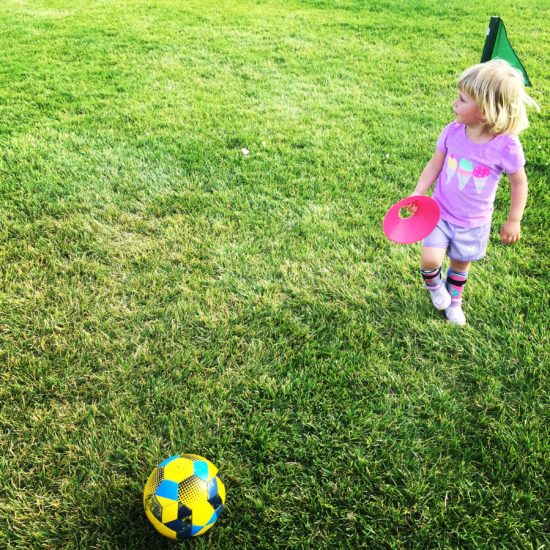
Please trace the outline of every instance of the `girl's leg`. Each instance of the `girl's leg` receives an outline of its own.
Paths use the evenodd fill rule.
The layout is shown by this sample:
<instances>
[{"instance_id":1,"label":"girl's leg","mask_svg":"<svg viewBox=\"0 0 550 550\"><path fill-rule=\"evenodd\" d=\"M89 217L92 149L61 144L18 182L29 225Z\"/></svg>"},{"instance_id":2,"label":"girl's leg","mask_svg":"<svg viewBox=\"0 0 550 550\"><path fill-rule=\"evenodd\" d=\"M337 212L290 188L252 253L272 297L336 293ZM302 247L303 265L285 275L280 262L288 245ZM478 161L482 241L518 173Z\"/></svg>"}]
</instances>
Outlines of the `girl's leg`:
<instances>
[{"instance_id":1,"label":"girl's leg","mask_svg":"<svg viewBox=\"0 0 550 550\"><path fill-rule=\"evenodd\" d=\"M447 288L450 294L451 294L452 302L451 306L457 306L461 305L462 299L462 292L467 281L470 262L461 262L451 259L450 260L450 266L447 272Z\"/></svg>"},{"instance_id":2,"label":"girl's leg","mask_svg":"<svg viewBox=\"0 0 550 550\"><path fill-rule=\"evenodd\" d=\"M432 302L436 308L440 310L448 308L451 302L449 294L445 286L442 281L442 264L447 250L443 248L430 247L424 246L422 250L421 263L421 271L426 287L430 292Z\"/></svg>"},{"instance_id":3,"label":"girl's leg","mask_svg":"<svg viewBox=\"0 0 550 550\"><path fill-rule=\"evenodd\" d=\"M451 298L451 302L450 307L446 310L446 314L449 321L455 324L463 325L467 322L461 307L462 303L462 292L467 281L470 262L463 262L451 259L449 268L447 272L447 279L446 286Z\"/></svg>"},{"instance_id":4,"label":"girl's leg","mask_svg":"<svg viewBox=\"0 0 550 550\"><path fill-rule=\"evenodd\" d=\"M422 248L421 263L421 269L426 270L432 270L441 267L446 254L446 249L425 246Z\"/></svg>"}]
</instances>

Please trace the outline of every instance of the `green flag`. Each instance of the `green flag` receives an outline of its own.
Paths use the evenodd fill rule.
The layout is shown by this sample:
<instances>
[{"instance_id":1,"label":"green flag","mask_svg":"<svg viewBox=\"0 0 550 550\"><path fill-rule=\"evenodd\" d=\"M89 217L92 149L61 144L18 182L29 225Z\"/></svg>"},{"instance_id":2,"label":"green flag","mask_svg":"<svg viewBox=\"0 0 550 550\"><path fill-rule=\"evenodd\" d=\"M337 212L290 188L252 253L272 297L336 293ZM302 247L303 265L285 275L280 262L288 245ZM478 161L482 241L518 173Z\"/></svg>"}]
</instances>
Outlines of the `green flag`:
<instances>
[{"instance_id":1,"label":"green flag","mask_svg":"<svg viewBox=\"0 0 550 550\"><path fill-rule=\"evenodd\" d=\"M494 59L503 59L507 61L522 73L524 78L524 82L526 86L532 86L526 71L514 50L509 42L504 24L500 17L492 16L489 25L481 59L481 63Z\"/></svg>"}]
</instances>

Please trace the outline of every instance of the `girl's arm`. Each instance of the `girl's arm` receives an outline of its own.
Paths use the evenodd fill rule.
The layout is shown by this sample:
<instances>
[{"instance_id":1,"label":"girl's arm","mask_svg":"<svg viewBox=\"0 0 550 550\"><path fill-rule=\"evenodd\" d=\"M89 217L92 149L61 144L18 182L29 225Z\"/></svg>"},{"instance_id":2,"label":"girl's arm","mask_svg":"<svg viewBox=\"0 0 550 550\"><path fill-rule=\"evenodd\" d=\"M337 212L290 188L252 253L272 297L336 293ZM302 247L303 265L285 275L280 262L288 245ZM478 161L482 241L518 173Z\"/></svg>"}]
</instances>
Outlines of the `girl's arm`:
<instances>
[{"instance_id":1,"label":"girl's arm","mask_svg":"<svg viewBox=\"0 0 550 550\"><path fill-rule=\"evenodd\" d=\"M439 151L437 148L432 157L425 167L420 176L414 191L413 191L412 195L424 195L432 185L439 175L443 167L445 159L446 153Z\"/></svg>"},{"instance_id":2,"label":"girl's arm","mask_svg":"<svg viewBox=\"0 0 550 550\"><path fill-rule=\"evenodd\" d=\"M512 244L519 240L521 231L520 224L526 204L528 192L528 185L527 178L524 168L513 174L509 174L509 179L511 187L511 202L509 215L500 232L501 242L505 244Z\"/></svg>"}]
</instances>

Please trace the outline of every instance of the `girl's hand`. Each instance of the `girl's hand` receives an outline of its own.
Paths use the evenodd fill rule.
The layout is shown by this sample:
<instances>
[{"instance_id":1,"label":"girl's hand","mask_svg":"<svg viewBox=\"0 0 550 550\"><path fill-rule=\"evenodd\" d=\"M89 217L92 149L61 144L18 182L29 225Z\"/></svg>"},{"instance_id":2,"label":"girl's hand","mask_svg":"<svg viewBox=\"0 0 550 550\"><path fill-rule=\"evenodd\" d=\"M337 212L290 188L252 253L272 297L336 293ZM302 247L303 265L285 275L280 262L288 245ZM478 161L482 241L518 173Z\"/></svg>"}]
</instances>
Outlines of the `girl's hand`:
<instances>
[{"instance_id":1,"label":"girl's hand","mask_svg":"<svg viewBox=\"0 0 550 550\"><path fill-rule=\"evenodd\" d=\"M417 205L414 203L403 207L407 210L412 214L414 214L417 210ZM411 198L417 196L421 196L421 194L416 192L414 192L408 197Z\"/></svg>"},{"instance_id":2,"label":"girl's hand","mask_svg":"<svg viewBox=\"0 0 550 550\"><path fill-rule=\"evenodd\" d=\"M500 239L503 244L512 244L516 242L520 239L521 235L521 229L519 221L513 221L507 220L501 229L500 234Z\"/></svg>"}]
</instances>

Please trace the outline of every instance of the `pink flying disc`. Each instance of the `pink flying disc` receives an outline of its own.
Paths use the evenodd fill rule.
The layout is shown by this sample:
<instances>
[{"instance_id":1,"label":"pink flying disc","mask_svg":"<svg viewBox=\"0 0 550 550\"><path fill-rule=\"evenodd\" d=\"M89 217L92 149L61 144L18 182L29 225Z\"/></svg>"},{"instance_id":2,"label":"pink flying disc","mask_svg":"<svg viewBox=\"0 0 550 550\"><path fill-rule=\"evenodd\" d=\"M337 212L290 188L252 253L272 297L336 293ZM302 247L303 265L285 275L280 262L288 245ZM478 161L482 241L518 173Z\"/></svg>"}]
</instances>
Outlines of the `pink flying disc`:
<instances>
[{"instance_id":1,"label":"pink flying disc","mask_svg":"<svg viewBox=\"0 0 550 550\"><path fill-rule=\"evenodd\" d=\"M389 239L400 244L410 244L421 240L431 233L439 221L440 215L440 209L438 204L435 200L427 196L419 195L405 198L393 205L388 211L384 219L383 226L384 232ZM400 216L400 209L409 205L415 205L417 209L410 217L404 218Z\"/></svg>"}]
</instances>

